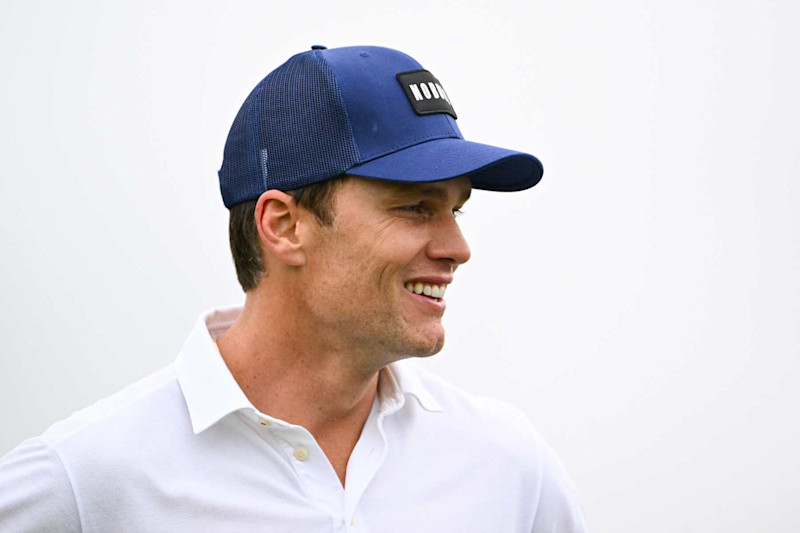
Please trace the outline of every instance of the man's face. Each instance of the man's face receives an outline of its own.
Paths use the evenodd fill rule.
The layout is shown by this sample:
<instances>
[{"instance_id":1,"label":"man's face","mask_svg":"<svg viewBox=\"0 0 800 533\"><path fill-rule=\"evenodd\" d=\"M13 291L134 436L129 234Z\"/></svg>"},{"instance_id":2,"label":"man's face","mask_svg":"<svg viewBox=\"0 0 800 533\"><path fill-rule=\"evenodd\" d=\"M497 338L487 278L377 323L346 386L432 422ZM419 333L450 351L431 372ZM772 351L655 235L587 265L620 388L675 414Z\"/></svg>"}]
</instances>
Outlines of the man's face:
<instances>
[{"instance_id":1,"label":"man's face","mask_svg":"<svg viewBox=\"0 0 800 533\"><path fill-rule=\"evenodd\" d=\"M454 217L470 194L471 186L467 178L424 184L402 184L351 177L337 188L334 199L335 221L331 227L319 226L309 245L302 292L305 306L319 333L325 341L370 357L381 364L405 357L431 355L441 350L444 342L444 331L441 321L445 308L443 293L452 280L456 268L470 258L470 252Z\"/></svg>"}]
</instances>

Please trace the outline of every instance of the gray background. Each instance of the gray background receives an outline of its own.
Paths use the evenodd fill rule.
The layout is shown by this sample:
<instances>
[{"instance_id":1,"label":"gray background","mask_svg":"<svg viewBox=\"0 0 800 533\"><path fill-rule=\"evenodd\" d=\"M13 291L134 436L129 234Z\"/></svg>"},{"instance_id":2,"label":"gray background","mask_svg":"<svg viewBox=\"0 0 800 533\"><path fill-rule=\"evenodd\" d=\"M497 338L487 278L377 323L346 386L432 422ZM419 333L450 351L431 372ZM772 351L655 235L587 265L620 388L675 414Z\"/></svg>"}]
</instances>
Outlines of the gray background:
<instances>
[{"instance_id":1,"label":"gray background","mask_svg":"<svg viewBox=\"0 0 800 533\"><path fill-rule=\"evenodd\" d=\"M800 322L800 173L798 80L800 9L796 2L646 1L566 2L351 2L345 7L332 2L5 2L0 9L2 188L0 192L0 311L3 345L0 357L0 454L91 402L171 362L200 311L243 301L227 251L226 216L215 181L225 137L241 102L262 76L292 55L316 43L332 46L376 44L399 48L418 58L447 87L466 138L533 152L545 163L545 178L535 189L515 195L476 193L461 221L474 253L448 292L448 346L425 364L466 389L520 405L560 456L578 486L594 532L797 531L800 527L800 431L798 427Z\"/></svg>"}]
</instances>

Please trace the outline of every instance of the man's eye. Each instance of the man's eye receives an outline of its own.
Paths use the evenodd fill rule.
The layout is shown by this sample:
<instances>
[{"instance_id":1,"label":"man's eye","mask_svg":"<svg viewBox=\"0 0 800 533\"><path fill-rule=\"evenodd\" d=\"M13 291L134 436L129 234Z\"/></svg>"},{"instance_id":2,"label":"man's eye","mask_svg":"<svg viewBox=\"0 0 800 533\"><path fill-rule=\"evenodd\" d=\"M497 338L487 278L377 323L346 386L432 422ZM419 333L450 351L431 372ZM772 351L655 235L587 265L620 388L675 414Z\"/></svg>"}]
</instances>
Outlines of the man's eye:
<instances>
[{"instance_id":1,"label":"man's eye","mask_svg":"<svg viewBox=\"0 0 800 533\"><path fill-rule=\"evenodd\" d=\"M412 213L427 213L428 209L424 204L418 203L419 204L414 204L401 207L400 209Z\"/></svg>"},{"instance_id":2,"label":"man's eye","mask_svg":"<svg viewBox=\"0 0 800 533\"><path fill-rule=\"evenodd\" d=\"M465 213L459 208L454 208L452 211L454 218L457 218L463 215Z\"/></svg>"}]
</instances>

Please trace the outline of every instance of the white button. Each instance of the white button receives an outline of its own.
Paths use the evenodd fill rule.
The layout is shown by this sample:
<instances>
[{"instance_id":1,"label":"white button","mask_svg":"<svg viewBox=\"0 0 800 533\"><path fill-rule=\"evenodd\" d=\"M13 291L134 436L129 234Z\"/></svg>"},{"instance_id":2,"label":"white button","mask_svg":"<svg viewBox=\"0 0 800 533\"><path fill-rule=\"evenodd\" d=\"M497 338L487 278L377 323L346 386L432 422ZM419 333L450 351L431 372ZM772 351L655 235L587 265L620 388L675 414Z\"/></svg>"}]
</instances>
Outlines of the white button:
<instances>
[{"instance_id":1,"label":"white button","mask_svg":"<svg viewBox=\"0 0 800 533\"><path fill-rule=\"evenodd\" d=\"M268 420L261 418L260 417L259 422L262 426L270 426L271 424Z\"/></svg>"},{"instance_id":2,"label":"white button","mask_svg":"<svg viewBox=\"0 0 800 533\"><path fill-rule=\"evenodd\" d=\"M301 461L305 461L308 457L308 450L304 447L299 447L294 450L294 456L297 460Z\"/></svg>"}]
</instances>

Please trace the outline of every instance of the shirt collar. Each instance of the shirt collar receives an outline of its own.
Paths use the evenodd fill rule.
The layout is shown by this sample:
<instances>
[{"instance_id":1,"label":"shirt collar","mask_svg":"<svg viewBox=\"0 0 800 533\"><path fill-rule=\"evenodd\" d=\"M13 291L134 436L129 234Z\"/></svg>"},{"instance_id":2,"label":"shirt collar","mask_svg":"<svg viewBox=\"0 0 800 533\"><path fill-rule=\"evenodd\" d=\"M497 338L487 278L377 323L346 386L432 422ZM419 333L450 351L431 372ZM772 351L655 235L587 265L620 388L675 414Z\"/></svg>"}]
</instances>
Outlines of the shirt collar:
<instances>
[{"instance_id":1,"label":"shirt collar","mask_svg":"<svg viewBox=\"0 0 800 533\"><path fill-rule=\"evenodd\" d=\"M242 311L241 307L207 311L199 318L175 361L176 374L187 405L194 433L199 434L229 414L243 409L258 412L242 391L220 354L215 344L215 339L223 334L236 320ZM412 362L404 360L392 363L381 371L378 393L379 411L385 415L391 414L402 408L407 394L413 396L426 411L438 412L443 410L419 378L417 370Z\"/></svg>"},{"instance_id":2,"label":"shirt collar","mask_svg":"<svg viewBox=\"0 0 800 533\"><path fill-rule=\"evenodd\" d=\"M441 406L430 393L420 379L416 366L412 361L402 360L390 364L381 371L378 394L382 406L381 410L391 409L392 404L398 405L392 412L398 410L404 403L405 394L415 397L424 409L430 412L439 412L443 410Z\"/></svg>"},{"instance_id":3,"label":"shirt collar","mask_svg":"<svg viewBox=\"0 0 800 533\"><path fill-rule=\"evenodd\" d=\"M228 308L230 309L212 310L203 314L197 321L176 360L175 367L179 383L188 407L194 433L198 434L211 426L228 414L243 409L255 409L240 388L217 349L214 340L233 324L241 312L241 308Z\"/></svg>"}]
</instances>

